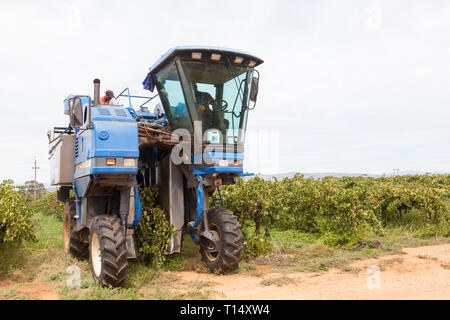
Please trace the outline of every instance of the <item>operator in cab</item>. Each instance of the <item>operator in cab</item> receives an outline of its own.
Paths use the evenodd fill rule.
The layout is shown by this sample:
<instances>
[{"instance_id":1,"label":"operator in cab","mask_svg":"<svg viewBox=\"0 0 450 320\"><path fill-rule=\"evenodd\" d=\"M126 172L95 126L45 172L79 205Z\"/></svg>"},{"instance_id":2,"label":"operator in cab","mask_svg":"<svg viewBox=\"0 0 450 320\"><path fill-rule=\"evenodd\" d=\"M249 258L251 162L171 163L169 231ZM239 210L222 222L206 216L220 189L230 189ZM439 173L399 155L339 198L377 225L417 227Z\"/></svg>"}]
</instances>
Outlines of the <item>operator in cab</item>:
<instances>
[{"instance_id":1,"label":"operator in cab","mask_svg":"<svg viewBox=\"0 0 450 320\"><path fill-rule=\"evenodd\" d=\"M210 93L206 92L199 91L195 82L194 81L193 86L195 98L196 108L200 118L201 118L203 128L213 128L218 129L225 134L226 130L229 126L229 122L224 116L223 110L218 109L216 100L212 97Z\"/></svg>"},{"instance_id":2,"label":"operator in cab","mask_svg":"<svg viewBox=\"0 0 450 320\"><path fill-rule=\"evenodd\" d=\"M114 104L114 97L115 99L114 92L112 90L108 90L105 92L105 96L104 96L100 98L100 103L106 105Z\"/></svg>"},{"instance_id":3,"label":"operator in cab","mask_svg":"<svg viewBox=\"0 0 450 320\"><path fill-rule=\"evenodd\" d=\"M204 112L207 108L209 104L214 104L215 102L214 98L208 93L206 92L198 91L197 84L193 82L193 85L195 97L197 108L197 110L201 116L202 116Z\"/></svg>"}]
</instances>

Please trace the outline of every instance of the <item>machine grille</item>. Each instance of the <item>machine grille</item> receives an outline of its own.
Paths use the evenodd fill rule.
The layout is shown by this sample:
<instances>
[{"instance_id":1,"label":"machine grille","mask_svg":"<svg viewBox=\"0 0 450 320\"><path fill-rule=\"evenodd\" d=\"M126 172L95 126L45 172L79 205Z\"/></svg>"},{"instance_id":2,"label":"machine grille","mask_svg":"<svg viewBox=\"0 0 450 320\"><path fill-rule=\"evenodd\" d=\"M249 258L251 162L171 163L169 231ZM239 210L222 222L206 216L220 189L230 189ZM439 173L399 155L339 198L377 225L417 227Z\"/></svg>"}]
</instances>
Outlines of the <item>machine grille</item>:
<instances>
[{"instance_id":1,"label":"machine grille","mask_svg":"<svg viewBox=\"0 0 450 320\"><path fill-rule=\"evenodd\" d=\"M75 158L77 158L79 154L79 139L77 136L75 140L74 152Z\"/></svg>"},{"instance_id":2,"label":"machine grille","mask_svg":"<svg viewBox=\"0 0 450 320\"><path fill-rule=\"evenodd\" d=\"M121 109L116 109L114 110L116 115L119 116L121 116L126 117L126 113L125 110Z\"/></svg>"},{"instance_id":3,"label":"machine grille","mask_svg":"<svg viewBox=\"0 0 450 320\"><path fill-rule=\"evenodd\" d=\"M110 110L102 108L97 109L99 110L99 114L102 115L111 115L111 114Z\"/></svg>"}]
</instances>

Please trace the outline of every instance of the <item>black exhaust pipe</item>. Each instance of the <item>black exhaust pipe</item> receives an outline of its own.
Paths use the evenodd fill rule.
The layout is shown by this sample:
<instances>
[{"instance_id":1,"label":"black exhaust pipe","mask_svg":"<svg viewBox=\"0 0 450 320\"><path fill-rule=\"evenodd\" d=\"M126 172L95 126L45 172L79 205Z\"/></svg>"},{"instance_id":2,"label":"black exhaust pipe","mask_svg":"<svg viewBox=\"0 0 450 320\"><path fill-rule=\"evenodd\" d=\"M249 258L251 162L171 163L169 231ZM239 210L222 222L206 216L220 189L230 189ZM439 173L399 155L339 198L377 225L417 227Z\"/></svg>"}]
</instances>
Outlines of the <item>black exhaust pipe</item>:
<instances>
[{"instance_id":1,"label":"black exhaust pipe","mask_svg":"<svg viewBox=\"0 0 450 320\"><path fill-rule=\"evenodd\" d=\"M98 106L100 103L100 80L98 79L94 79L93 84L94 82L94 107Z\"/></svg>"}]
</instances>

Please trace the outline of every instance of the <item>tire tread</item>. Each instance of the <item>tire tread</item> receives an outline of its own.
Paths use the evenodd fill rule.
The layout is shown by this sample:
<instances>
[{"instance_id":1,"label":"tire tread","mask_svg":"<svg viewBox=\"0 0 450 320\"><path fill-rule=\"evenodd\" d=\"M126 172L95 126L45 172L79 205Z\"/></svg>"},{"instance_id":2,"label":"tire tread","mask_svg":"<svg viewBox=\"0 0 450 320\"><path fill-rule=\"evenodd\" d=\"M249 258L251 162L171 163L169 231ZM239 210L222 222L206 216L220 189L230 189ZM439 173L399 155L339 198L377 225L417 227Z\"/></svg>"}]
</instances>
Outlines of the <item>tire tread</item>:
<instances>
[{"instance_id":1,"label":"tire tread","mask_svg":"<svg viewBox=\"0 0 450 320\"><path fill-rule=\"evenodd\" d=\"M201 249L202 258L210 269L222 273L229 273L239 269L239 262L241 259L241 254L243 247L243 236L241 230L241 225L237 222L237 217L233 215L232 211L224 208L213 208L208 213L208 221L216 224L221 231L222 249L219 254L218 258L213 261L209 260L205 252Z\"/></svg>"},{"instance_id":2,"label":"tire tread","mask_svg":"<svg viewBox=\"0 0 450 320\"><path fill-rule=\"evenodd\" d=\"M100 242L101 240L100 246L102 262L102 271L99 278L96 277L91 264L92 273L101 286L108 287L108 286L115 287L121 286L128 277L128 262L127 255L126 240L123 234L122 227L119 217L108 215L101 215L94 218L91 229L98 235Z\"/></svg>"}]
</instances>

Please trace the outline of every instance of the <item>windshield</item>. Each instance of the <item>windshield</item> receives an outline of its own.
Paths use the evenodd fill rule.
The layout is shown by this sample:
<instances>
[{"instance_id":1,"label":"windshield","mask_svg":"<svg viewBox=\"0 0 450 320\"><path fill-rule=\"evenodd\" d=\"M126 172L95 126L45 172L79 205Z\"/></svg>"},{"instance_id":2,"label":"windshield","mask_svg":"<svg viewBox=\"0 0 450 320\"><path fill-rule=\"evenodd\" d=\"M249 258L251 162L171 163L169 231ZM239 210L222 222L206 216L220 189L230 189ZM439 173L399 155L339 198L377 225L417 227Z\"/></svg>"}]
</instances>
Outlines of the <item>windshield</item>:
<instances>
[{"instance_id":1,"label":"windshield","mask_svg":"<svg viewBox=\"0 0 450 320\"><path fill-rule=\"evenodd\" d=\"M201 121L204 134L204 141L211 143L226 143L230 144L243 143L247 117L247 108L249 101L249 83L251 79L252 73L251 69L239 66L192 61L183 61L183 67L184 71L190 83L191 88L195 101L195 112L193 112L193 120ZM221 139L216 136L219 132Z\"/></svg>"},{"instance_id":2,"label":"windshield","mask_svg":"<svg viewBox=\"0 0 450 320\"><path fill-rule=\"evenodd\" d=\"M233 144L243 144L244 142L249 99L250 83L254 69L240 66L198 61L184 61L177 66L184 72L185 80L181 81L181 73L177 72L176 63L171 63L156 74L156 85L160 93L160 97L169 119L171 126L175 129L183 128L193 132L193 123L197 122L202 124L203 142L208 143ZM187 97L191 97L192 102Z\"/></svg>"},{"instance_id":3,"label":"windshield","mask_svg":"<svg viewBox=\"0 0 450 320\"><path fill-rule=\"evenodd\" d=\"M192 124L188 114L181 84L175 64L170 64L159 72L157 75L157 83L156 83L159 93L160 100L163 104L171 125L175 129L186 129L192 132Z\"/></svg>"}]
</instances>

